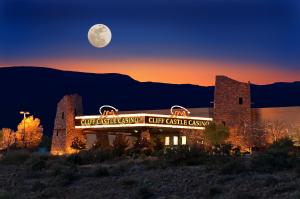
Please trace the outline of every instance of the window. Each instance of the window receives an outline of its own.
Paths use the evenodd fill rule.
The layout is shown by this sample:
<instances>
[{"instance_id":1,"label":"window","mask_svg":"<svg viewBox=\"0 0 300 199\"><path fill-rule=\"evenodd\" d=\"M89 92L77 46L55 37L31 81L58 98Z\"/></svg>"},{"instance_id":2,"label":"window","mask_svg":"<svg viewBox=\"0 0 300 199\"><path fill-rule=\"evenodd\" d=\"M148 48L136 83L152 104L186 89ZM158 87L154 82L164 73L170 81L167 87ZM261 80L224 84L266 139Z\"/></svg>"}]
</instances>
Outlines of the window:
<instances>
[{"instance_id":1,"label":"window","mask_svg":"<svg viewBox=\"0 0 300 199\"><path fill-rule=\"evenodd\" d=\"M186 145L186 136L181 136L181 143L182 145Z\"/></svg>"},{"instance_id":2,"label":"window","mask_svg":"<svg viewBox=\"0 0 300 199\"><path fill-rule=\"evenodd\" d=\"M242 105L243 103L243 98L241 97L239 97L239 104Z\"/></svg>"},{"instance_id":3,"label":"window","mask_svg":"<svg viewBox=\"0 0 300 199\"><path fill-rule=\"evenodd\" d=\"M173 145L178 145L178 136L174 136L173 139Z\"/></svg>"},{"instance_id":4,"label":"window","mask_svg":"<svg viewBox=\"0 0 300 199\"><path fill-rule=\"evenodd\" d=\"M62 112L62 116L61 114L62 119L64 119L64 112Z\"/></svg>"},{"instance_id":5,"label":"window","mask_svg":"<svg viewBox=\"0 0 300 199\"><path fill-rule=\"evenodd\" d=\"M226 122L224 121L222 121L222 123L225 127L226 126Z\"/></svg>"},{"instance_id":6,"label":"window","mask_svg":"<svg viewBox=\"0 0 300 199\"><path fill-rule=\"evenodd\" d=\"M170 145L170 137L165 137L165 144L166 146Z\"/></svg>"},{"instance_id":7,"label":"window","mask_svg":"<svg viewBox=\"0 0 300 199\"><path fill-rule=\"evenodd\" d=\"M58 129L56 132L56 136L58 136Z\"/></svg>"}]
</instances>

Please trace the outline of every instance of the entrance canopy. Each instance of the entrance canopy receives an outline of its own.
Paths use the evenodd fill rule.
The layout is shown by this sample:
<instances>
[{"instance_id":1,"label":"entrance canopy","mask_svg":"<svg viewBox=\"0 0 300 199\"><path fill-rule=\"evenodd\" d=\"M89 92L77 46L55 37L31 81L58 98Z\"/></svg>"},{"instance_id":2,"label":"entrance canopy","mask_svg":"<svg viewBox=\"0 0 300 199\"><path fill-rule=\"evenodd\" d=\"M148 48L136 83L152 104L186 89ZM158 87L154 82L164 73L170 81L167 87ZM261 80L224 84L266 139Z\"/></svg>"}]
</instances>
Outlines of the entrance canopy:
<instances>
[{"instance_id":1,"label":"entrance canopy","mask_svg":"<svg viewBox=\"0 0 300 199\"><path fill-rule=\"evenodd\" d=\"M201 117L196 117L172 115L155 114L143 113L135 113L133 114L123 114L103 115L75 116L75 128L78 129L105 129L112 130L117 129L140 128L159 128L182 129L190 129L203 130L208 125L212 122L213 118Z\"/></svg>"}]
</instances>

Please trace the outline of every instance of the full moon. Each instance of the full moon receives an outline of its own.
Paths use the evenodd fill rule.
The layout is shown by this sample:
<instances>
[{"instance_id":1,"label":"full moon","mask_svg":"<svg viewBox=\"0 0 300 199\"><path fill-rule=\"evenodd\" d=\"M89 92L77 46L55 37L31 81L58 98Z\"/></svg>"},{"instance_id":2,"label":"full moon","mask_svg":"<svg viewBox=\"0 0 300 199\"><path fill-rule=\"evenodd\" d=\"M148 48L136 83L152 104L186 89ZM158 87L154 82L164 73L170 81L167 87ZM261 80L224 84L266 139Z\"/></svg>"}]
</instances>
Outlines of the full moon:
<instances>
[{"instance_id":1,"label":"full moon","mask_svg":"<svg viewBox=\"0 0 300 199\"><path fill-rule=\"evenodd\" d=\"M106 25L102 24L95 24L89 29L88 34L88 39L90 44L97 48L102 48L106 46L110 43L112 36L112 34L110 30Z\"/></svg>"}]
</instances>

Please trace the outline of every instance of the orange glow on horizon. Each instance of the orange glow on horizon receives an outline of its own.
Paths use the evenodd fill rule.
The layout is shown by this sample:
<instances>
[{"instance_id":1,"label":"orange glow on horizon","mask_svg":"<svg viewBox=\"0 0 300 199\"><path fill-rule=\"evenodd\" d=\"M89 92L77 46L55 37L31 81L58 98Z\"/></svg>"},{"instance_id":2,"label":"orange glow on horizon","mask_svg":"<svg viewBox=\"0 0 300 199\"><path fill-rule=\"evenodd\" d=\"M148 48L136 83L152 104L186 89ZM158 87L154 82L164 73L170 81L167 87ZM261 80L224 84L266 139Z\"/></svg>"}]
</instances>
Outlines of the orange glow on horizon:
<instances>
[{"instance_id":1,"label":"orange glow on horizon","mask_svg":"<svg viewBox=\"0 0 300 199\"><path fill-rule=\"evenodd\" d=\"M141 58L135 59L93 60L85 59L62 58L62 59L40 60L11 62L8 64L0 63L0 66L15 66L19 65L26 66L44 66L62 70L73 71L97 73L117 73L129 75L134 79L143 82L148 81L181 84L192 84L205 86L214 85L215 77L217 75L225 75L234 79L245 82L250 81L256 84L267 84L277 82L284 82L299 81L299 77L300 71L295 71L279 69L270 65L242 63L221 61L216 61L197 59L189 59L185 58L179 59L167 59L159 58L145 59Z\"/></svg>"}]
</instances>

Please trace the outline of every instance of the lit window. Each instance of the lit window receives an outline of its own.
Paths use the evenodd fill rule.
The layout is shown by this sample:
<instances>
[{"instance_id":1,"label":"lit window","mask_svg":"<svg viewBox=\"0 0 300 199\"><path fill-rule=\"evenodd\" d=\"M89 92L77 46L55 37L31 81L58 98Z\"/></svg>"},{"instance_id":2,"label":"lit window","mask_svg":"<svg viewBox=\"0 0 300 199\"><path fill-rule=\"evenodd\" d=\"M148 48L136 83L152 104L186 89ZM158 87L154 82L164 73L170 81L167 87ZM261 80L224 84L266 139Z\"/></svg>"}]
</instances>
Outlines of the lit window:
<instances>
[{"instance_id":1,"label":"lit window","mask_svg":"<svg viewBox=\"0 0 300 199\"><path fill-rule=\"evenodd\" d=\"M173 145L178 145L178 136L174 136L173 139Z\"/></svg>"},{"instance_id":2,"label":"lit window","mask_svg":"<svg viewBox=\"0 0 300 199\"><path fill-rule=\"evenodd\" d=\"M181 136L181 143L182 145L186 145L186 136Z\"/></svg>"},{"instance_id":3,"label":"lit window","mask_svg":"<svg viewBox=\"0 0 300 199\"><path fill-rule=\"evenodd\" d=\"M165 137L165 145L170 145L170 137Z\"/></svg>"}]
</instances>

